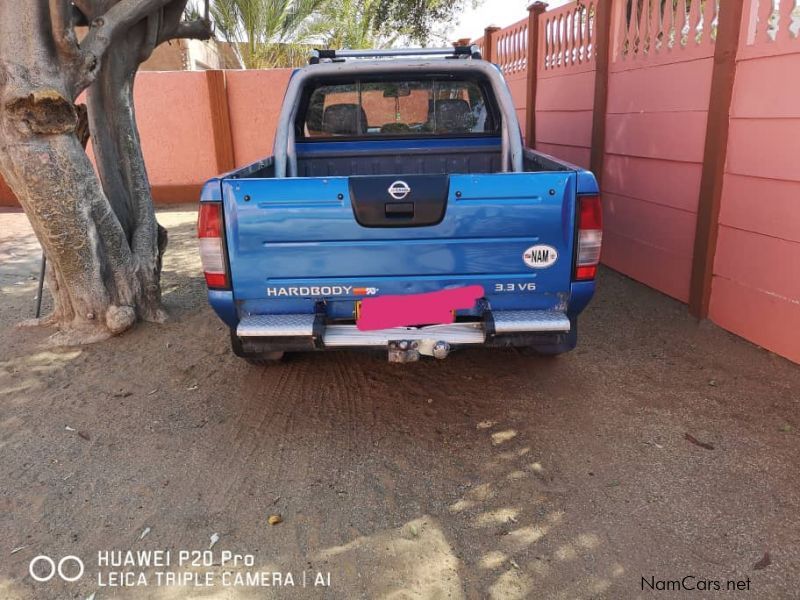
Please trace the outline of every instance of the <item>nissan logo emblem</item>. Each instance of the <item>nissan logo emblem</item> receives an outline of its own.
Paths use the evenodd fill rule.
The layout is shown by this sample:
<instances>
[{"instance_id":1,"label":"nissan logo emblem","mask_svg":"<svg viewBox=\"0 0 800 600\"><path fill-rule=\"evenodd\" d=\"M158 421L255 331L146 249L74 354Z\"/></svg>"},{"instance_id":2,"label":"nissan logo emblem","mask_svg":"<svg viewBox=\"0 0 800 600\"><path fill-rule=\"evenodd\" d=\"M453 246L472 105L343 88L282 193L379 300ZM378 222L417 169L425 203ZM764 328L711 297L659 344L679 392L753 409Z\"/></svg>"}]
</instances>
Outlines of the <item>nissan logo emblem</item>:
<instances>
[{"instance_id":1,"label":"nissan logo emblem","mask_svg":"<svg viewBox=\"0 0 800 600\"><path fill-rule=\"evenodd\" d=\"M388 189L388 193L396 200L402 200L412 191L408 184L405 181L399 180L391 184Z\"/></svg>"}]
</instances>

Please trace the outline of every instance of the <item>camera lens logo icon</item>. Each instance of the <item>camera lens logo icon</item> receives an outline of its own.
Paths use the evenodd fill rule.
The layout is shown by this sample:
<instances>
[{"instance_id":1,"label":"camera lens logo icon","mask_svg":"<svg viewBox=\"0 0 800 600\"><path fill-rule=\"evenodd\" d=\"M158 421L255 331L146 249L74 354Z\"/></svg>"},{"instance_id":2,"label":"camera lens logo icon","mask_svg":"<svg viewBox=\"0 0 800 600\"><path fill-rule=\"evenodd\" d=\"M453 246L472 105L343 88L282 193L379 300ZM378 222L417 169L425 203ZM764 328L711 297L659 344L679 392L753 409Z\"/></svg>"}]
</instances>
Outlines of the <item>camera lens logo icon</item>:
<instances>
[{"instance_id":1,"label":"camera lens logo icon","mask_svg":"<svg viewBox=\"0 0 800 600\"><path fill-rule=\"evenodd\" d=\"M29 565L29 573L33 579L39 582L46 582L50 580L57 574L63 581L70 582L76 581L82 577L84 573L84 563L79 557L72 555L67 555L60 559L57 565L53 559L45 555L39 555L32 559ZM40 563L47 565L46 570L48 571L46 575L39 574L35 571L42 569L34 569ZM69 572L74 570L71 568L65 569L65 565L73 565L77 565L77 574L70 575Z\"/></svg>"}]
</instances>

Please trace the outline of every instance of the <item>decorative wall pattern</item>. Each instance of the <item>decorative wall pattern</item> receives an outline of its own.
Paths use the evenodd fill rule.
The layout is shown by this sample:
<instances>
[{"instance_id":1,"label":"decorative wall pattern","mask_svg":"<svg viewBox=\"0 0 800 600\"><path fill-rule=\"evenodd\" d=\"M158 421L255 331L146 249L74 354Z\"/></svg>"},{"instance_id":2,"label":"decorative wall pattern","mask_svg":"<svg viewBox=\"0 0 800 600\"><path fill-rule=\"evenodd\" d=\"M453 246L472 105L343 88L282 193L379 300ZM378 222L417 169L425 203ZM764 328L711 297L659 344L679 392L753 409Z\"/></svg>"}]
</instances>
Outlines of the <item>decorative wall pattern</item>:
<instances>
[{"instance_id":1,"label":"decorative wall pattern","mask_svg":"<svg viewBox=\"0 0 800 600\"><path fill-rule=\"evenodd\" d=\"M527 70L528 38L528 19L526 18L498 32L494 37L495 44L493 56L493 60L503 71L506 75Z\"/></svg>"},{"instance_id":2,"label":"decorative wall pattern","mask_svg":"<svg viewBox=\"0 0 800 600\"><path fill-rule=\"evenodd\" d=\"M541 65L544 70L563 69L593 63L595 57L594 42L595 31L594 26L598 2L593 0L588 2L575 2L555 10L545 13L542 18L543 22L541 26L543 45L543 51L541 55Z\"/></svg>"},{"instance_id":3,"label":"decorative wall pattern","mask_svg":"<svg viewBox=\"0 0 800 600\"><path fill-rule=\"evenodd\" d=\"M719 5L719 0L629 0L617 3L617 10L623 13L617 17L617 36L616 55L624 59L633 60L657 56L681 51L690 52L705 45L712 45L716 39Z\"/></svg>"}]
</instances>

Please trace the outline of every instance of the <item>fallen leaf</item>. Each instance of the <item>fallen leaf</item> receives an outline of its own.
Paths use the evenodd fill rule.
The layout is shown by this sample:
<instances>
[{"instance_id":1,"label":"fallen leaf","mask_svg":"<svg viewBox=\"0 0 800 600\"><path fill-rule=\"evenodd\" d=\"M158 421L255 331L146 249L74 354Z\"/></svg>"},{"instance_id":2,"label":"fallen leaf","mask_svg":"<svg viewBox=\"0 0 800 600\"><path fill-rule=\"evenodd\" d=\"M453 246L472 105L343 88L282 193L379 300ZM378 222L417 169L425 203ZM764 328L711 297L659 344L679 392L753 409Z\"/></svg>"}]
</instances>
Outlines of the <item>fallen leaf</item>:
<instances>
[{"instance_id":1,"label":"fallen leaf","mask_svg":"<svg viewBox=\"0 0 800 600\"><path fill-rule=\"evenodd\" d=\"M281 515L277 514L273 514L268 517L268 523L273 526L279 524L283 522Z\"/></svg>"},{"instance_id":2,"label":"fallen leaf","mask_svg":"<svg viewBox=\"0 0 800 600\"><path fill-rule=\"evenodd\" d=\"M685 433L685 439L690 442L698 446L708 450L713 450L715 449L714 445L706 442L703 442L694 437L690 433Z\"/></svg>"},{"instance_id":3,"label":"fallen leaf","mask_svg":"<svg viewBox=\"0 0 800 600\"><path fill-rule=\"evenodd\" d=\"M142 540L151 530L151 528L150 527L146 527L142 532L139 538L139 540Z\"/></svg>"},{"instance_id":4,"label":"fallen leaf","mask_svg":"<svg viewBox=\"0 0 800 600\"><path fill-rule=\"evenodd\" d=\"M79 430L77 433L78 436L87 441L90 441L90 436L87 432Z\"/></svg>"},{"instance_id":5,"label":"fallen leaf","mask_svg":"<svg viewBox=\"0 0 800 600\"><path fill-rule=\"evenodd\" d=\"M65 425L65 430L72 432L76 431L75 429L67 425L66 427Z\"/></svg>"},{"instance_id":6,"label":"fallen leaf","mask_svg":"<svg viewBox=\"0 0 800 600\"><path fill-rule=\"evenodd\" d=\"M771 559L768 550L763 556L752 568L756 570L761 570L771 565Z\"/></svg>"},{"instance_id":7,"label":"fallen leaf","mask_svg":"<svg viewBox=\"0 0 800 600\"><path fill-rule=\"evenodd\" d=\"M196 384L192 384L186 388L188 392L189 391L193 391L198 389L200 385Z\"/></svg>"},{"instance_id":8,"label":"fallen leaf","mask_svg":"<svg viewBox=\"0 0 800 600\"><path fill-rule=\"evenodd\" d=\"M789 433L793 431L793 428L791 424L785 423L780 427L780 431L781 431L785 433Z\"/></svg>"},{"instance_id":9,"label":"fallen leaf","mask_svg":"<svg viewBox=\"0 0 800 600\"><path fill-rule=\"evenodd\" d=\"M86 600L94 600L95 598L96 592L93 592L91 595L86 598Z\"/></svg>"},{"instance_id":10,"label":"fallen leaf","mask_svg":"<svg viewBox=\"0 0 800 600\"><path fill-rule=\"evenodd\" d=\"M213 533L210 537L210 542L209 549L212 549L215 544L219 541L220 537L218 533Z\"/></svg>"},{"instance_id":11,"label":"fallen leaf","mask_svg":"<svg viewBox=\"0 0 800 600\"><path fill-rule=\"evenodd\" d=\"M510 561L511 566L514 568L519 570L520 568L517 562L512 559Z\"/></svg>"}]
</instances>

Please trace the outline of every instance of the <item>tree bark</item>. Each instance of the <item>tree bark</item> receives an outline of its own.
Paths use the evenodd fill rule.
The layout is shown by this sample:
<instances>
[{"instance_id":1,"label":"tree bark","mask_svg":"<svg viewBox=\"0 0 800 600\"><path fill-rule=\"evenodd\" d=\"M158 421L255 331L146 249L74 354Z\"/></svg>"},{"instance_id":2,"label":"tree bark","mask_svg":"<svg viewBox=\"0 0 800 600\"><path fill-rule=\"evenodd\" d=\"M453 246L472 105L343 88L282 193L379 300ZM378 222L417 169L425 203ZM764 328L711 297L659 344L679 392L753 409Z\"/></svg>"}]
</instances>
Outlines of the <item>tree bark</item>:
<instances>
[{"instance_id":1,"label":"tree bark","mask_svg":"<svg viewBox=\"0 0 800 600\"><path fill-rule=\"evenodd\" d=\"M97 78L88 91L88 102L94 152L99 176L112 208L125 232L127 240L136 259L140 295L137 299L137 317L148 321L163 322L167 316L161 304L160 277L162 257L167 241L167 231L157 223L135 117L133 98L134 77L140 63L144 46L155 44L155 39L148 34L155 17L130 29L125 40L128 52L110 54L100 68Z\"/></svg>"},{"instance_id":2,"label":"tree bark","mask_svg":"<svg viewBox=\"0 0 800 600\"><path fill-rule=\"evenodd\" d=\"M161 260L166 244L166 232L156 221L133 108L133 80L139 65L159 42L190 31L208 37L208 22L188 24L179 21L187 0L82 0L74 2L92 25L80 48L73 30L73 6L68 0L28 0L23 3L0 2L0 170L26 212L51 266L47 279L54 301L54 312L41 322L59 326L53 342L63 344L92 342L122 332L139 319L162 322L166 316L161 304L160 283ZM89 94L89 121L99 174L99 181L76 133L78 115L74 100L82 89L94 81Z\"/></svg>"}]
</instances>

